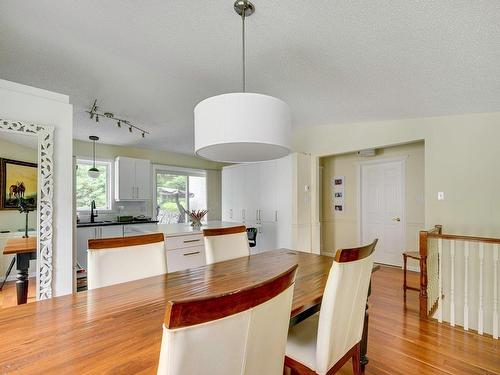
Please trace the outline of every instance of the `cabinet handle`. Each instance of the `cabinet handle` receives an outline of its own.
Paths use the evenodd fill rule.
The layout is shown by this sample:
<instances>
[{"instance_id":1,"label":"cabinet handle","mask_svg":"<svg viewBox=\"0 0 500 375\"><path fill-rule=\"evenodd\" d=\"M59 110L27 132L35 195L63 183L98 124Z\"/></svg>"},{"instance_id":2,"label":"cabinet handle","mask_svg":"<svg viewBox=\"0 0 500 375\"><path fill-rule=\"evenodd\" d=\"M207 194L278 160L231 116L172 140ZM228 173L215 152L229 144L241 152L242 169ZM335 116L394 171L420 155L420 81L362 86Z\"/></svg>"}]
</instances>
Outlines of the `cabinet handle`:
<instances>
[{"instance_id":1,"label":"cabinet handle","mask_svg":"<svg viewBox=\"0 0 500 375\"><path fill-rule=\"evenodd\" d=\"M201 240L199 239L193 239L191 240L185 240L182 242L187 243L198 242Z\"/></svg>"},{"instance_id":2,"label":"cabinet handle","mask_svg":"<svg viewBox=\"0 0 500 375\"><path fill-rule=\"evenodd\" d=\"M230 218L233 219L233 209L228 210L230 211Z\"/></svg>"},{"instance_id":3,"label":"cabinet handle","mask_svg":"<svg viewBox=\"0 0 500 375\"><path fill-rule=\"evenodd\" d=\"M278 222L278 210L275 210L275 222Z\"/></svg>"},{"instance_id":4,"label":"cabinet handle","mask_svg":"<svg viewBox=\"0 0 500 375\"><path fill-rule=\"evenodd\" d=\"M259 211L261 210L256 210L256 221L259 221Z\"/></svg>"},{"instance_id":5,"label":"cabinet handle","mask_svg":"<svg viewBox=\"0 0 500 375\"><path fill-rule=\"evenodd\" d=\"M245 213L246 215L245 209L242 209L242 218L244 222L245 220L245 215L246 217Z\"/></svg>"},{"instance_id":6,"label":"cabinet handle","mask_svg":"<svg viewBox=\"0 0 500 375\"><path fill-rule=\"evenodd\" d=\"M188 256L200 254L200 251L195 251L197 252L192 252L183 254L183 256Z\"/></svg>"},{"instance_id":7,"label":"cabinet handle","mask_svg":"<svg viewBox=\"0 0 500 375\"><path fill-rule=\"evenodd\" d=\"M138 200L139 196L139 187L136 187L136 197Z\"/></svg>"}]
</instances>

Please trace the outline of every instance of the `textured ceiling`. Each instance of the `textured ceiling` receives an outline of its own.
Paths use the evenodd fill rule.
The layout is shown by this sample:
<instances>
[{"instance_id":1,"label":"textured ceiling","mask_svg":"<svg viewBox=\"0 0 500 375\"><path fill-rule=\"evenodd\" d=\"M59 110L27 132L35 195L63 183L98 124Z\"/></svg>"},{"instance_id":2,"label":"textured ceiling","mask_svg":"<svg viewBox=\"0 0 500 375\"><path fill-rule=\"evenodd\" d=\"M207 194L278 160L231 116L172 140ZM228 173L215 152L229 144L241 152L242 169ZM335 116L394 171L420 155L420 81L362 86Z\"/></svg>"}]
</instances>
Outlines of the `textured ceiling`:
<instances>
[{"instance_id":1,"label":"textured ceiling","mask_svg":"<svg viewBox=\"0 0 500 375\"><path fill-rule=\"evenodd\" d=\"M415 1L374 0L356 1L253 0L258 10L247 22L247 90L277 96L289 103L292 110L294 126L300 126L475 112L500 111L500 1L463 0ZM240 21L232 9L232 0L188 1L184 0L160 1L105 0L68 1L40 0L34 1L0 0L0 78L68 94L75 110L75 137L85 139L92 134L99 135L104 143L125 144L188 153L193 153L193 108L200 100L213 95L241 90ZM104 109L136 121L151 132L153 136L143 139L102 120L99 129L83 113L96 96Z\"/></svg>"}]
</instances>

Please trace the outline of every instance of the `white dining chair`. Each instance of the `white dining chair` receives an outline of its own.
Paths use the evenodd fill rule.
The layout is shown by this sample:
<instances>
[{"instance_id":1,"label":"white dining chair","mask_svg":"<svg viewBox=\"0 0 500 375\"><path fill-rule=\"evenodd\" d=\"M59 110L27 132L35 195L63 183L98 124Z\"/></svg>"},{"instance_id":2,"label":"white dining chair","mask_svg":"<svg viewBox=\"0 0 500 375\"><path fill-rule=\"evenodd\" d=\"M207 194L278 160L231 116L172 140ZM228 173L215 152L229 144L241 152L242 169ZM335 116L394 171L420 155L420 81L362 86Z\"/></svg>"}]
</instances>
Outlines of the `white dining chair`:
<instances>
[{"instance_id":1,"label":"white dining chair","mask_svg":"<svg viewBox=\"0 0 500 375\"><path fill-rule=\"evenodd\" d=\"M145 235L125 237L100 239L92 239L88 241L88 250L87 254L88 266L88 270L87 277L89 290L119 283L141 279L167 273L166 259L163 233L155 233Z\"/></svg>"},{"instance_id":2,"label":"white dining chair","mask_svg":"<svg viewBox=\"0 0 500 375\"><path fill-rule=\"evenodd\" d=\"M158 370L158 375L196 375L200 374L221 375L283 375L285 349L292 301L295 276L297 265L295 264L276 277L271 278L262 283L243 288L221 282L213 297L173 301L168 302L163 328L163 333Z\"/></svg>"},{"instance_id":3,"label":"white dining chair","mask_svg":"<svg viewBox=\"0 0 500 375\"><path fill-rule=\"evenodd\" d=\"M206 262L208 264L219 262L236 258L250 255L250 252L248 238L245 225L234 227L211 229L203 229L205 246Z\"/></svg>"},{"instance_id":4,"label":"white dining chair","mask_svg":"<svg viewBox=\"0 0 500 375\"><path fill-rule=\"evenodd\" d=\"M373 253L378 240L376 239L372 244L358 248L337 250L335 259L330 270L321 305L320 312L306 319L290 329L286 349L285 366L291 369L293 374L335 374L351 357L354 375L361 375L360 356L360 343L362 336L367 298L373 264Z\"/></svg>"}]
</instances>

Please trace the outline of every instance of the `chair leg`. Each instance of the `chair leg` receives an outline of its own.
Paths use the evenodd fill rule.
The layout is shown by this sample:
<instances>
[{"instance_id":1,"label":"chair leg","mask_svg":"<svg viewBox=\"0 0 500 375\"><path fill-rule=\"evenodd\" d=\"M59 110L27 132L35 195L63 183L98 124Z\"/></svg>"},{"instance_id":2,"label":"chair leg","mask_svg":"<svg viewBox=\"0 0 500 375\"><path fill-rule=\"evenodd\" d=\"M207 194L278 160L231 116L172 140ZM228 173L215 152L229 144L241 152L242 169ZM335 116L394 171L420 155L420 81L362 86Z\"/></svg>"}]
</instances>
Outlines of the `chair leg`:
<instances>
[{"instance_id":1,"label":"chair leg","mask_svg":"<svg viewBox=\"0 0 500 375\"><path fill-rule=\"evenodd\" d=\"M407 283L407 259L406 255L403 255L404 271L403 289L404 293L404 297L406 297Z\"/></svg>"},{"instance_id":2,"label":"chair leg","mask_svg":"<svg viewBox=\"0 0 500 375\"><path fill-rule=\"evenodd\" d=\"M361 368L360 359L360 346L358 343L357 346L353 354L352 359L353 374L356 375L361 375L363 372Z\"/></svg>"}]
</instances>

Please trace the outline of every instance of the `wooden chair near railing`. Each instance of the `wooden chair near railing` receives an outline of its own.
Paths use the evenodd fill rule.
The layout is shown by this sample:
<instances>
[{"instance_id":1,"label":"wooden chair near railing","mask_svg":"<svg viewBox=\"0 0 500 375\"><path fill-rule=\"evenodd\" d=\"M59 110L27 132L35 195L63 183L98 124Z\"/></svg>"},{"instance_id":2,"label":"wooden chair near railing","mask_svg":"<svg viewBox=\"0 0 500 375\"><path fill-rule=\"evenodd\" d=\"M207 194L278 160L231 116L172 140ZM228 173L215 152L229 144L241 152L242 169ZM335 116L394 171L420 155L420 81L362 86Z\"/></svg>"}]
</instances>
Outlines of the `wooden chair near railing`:
<instances>
[{"instance_id":1,"label":"wooden chair near railing","mask_svg":"<svg viewBox=\"0 0 500 375\"><path fill-rule=\"evenodd\" d=\"M452 234L443 234L441 225L436 225L431 231L420 231L420 243L419 247L421 272L420 313L421 318L434 317L440 322L447 321L451 326L460 325L466 330L472 328L480 334L486 333L491 334L494 339L499 339L499 313L498 309L499 287L499 260L500 238L494 238L458 235Z\"/></svg>"}]
</instances>

